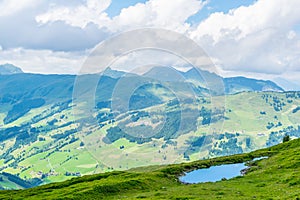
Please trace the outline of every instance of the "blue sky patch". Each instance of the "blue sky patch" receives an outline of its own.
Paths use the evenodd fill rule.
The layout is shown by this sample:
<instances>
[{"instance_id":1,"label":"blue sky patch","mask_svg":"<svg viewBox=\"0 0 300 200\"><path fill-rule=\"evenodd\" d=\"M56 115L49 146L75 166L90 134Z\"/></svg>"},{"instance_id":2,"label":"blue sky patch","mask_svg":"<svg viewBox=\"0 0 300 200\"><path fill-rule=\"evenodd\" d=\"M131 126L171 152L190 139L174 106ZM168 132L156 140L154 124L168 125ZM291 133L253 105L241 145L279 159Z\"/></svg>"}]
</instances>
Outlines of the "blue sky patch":
<instances>
[{"instance_id":1,"label":"blue sky patch","mask_svg":"<svg viewBox=\"0 0 300 200\"><path fill-rule=\"evenodd\" d=\"M187 20L187 22L193 24L197 24L203 20L209 17L209 15L216 12L220 12L227 13L232 9L239 8L237 7L244 6L248 6L255 3L257 1L255 0L241 0L243 1L235 0L209 0L209 3L205 5L203 9L199 12L192 16Z\"/></svg>"},{"instance_id":2,"label":"blue sky patch","mask_svg":"<svg viewBox=\"0 0 300 200\"><path fill-rule=\"evenodd\" d=\"M148 1L146 0L112 0L112 1L111 5L107 8L106 12L110 18L114 17L120 14L121 10L130 6L136 5L138 3L144 3Z\"/></svg>"}]
</instances>

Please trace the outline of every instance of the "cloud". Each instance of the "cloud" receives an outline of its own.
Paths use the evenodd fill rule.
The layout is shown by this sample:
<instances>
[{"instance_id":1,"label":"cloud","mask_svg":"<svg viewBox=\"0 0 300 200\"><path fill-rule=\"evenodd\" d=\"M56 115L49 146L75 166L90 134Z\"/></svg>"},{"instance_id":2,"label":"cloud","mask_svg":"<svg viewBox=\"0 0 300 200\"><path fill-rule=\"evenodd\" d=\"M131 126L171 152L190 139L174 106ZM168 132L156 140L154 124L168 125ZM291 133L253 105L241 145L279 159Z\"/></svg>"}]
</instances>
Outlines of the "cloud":
<instances>
[{"instance_id":1,"label":"cloud","mask_svg":"<svg viewBox=\"0 0 300 200\"><path fill-rule=\"evenodd\" d=\"M269 74L281 74L288 70L296 71L300 69L299 52L300 54L299 38L297 34L293 29L300 21L300 13L297 11L300 6L300 1L294 0L287 2L283 0L274 1L272 0L260 0L255 3L247 7L243 6L225 13L220 12L211 14L207 19L199 23L195 30L189 32L190 37L202 45L209 55L213 57L221 68L226 71L255 72Z\"/></svg>"},{"instance_id":2,"label":"cloud","mask_svg":"<svg viewBox=\"0 0 300 200\"><path fill-rule=\"evenodd\" d=\"M90 23L92 23L100 25L104 25L108 23L109 22L109 18L105 12L103 12L107 9L111 2L111 0L87 0L85 5L79 5L75 7L69 7L61 6L55 7L51 9L47 12L36 17L36 21L41 24L44 24L58 21L62 21L69 25L76 27L84 28Z\"/></svg>"},{"instance_id":3,"label":"cloud","mask_svg":"<svg viewBox=\"0 0 300 200\"><path fill-rule=\"evenodd\" d=\"M187 30L189 28L189 24L185 22L189 17L199 12L206 2L197 0L173 0L171 4L169 0L150 0L144 3L137 3L136 5L121 9L121 14L110 19L105 11L112 1L108 0L97 1L93 0L87 0L85 5L78 6L73 8L67 7L53 7L47 12L36 17L36 21L41 24L45 24L58 21L62 21L67 24L76 27L84 28L91 23L96 24L100 29L103 28L110 30L112 32L116 32L141 27L161 27L182 32Z\"/></svg>"},{"instance_id":4,"label":"cloud","mask_svg":"<svg viewBox=\"0 0 300 200\"><path fill-rule=\"evenodd\" d=\"M35 4L29 5L29 0L24 0L28 4L19 3L23 5L22 9L17 9L9 15L0 17L0 26L4 27L0 33L0 43L3 49L17 48L21 47L27 49L49 49L55 51L78 51L92 48L96 45L110 36L111 34L141 27L159 27L177 31L184 32L189 29L190 25L184 21L197 12L204 6L205 2L197 0L174 0L171 5L168 0L152 0L122 9L120 15L110 19L105 12L106 8L110 5L111 1L107 0L98 1L96 0L76 1L68 2L55 0L50 3L46 1L39 1ZM8 10L12 7L18 7L18 2L13 0L12 3L2 4L4 10Z\"/></svg>"},{"instance_id":5,"label":"cloud","mask_svg":"<svg viewBox=\"0 0 300 200\"><path fill-rule=\"evenodd\" d=\"M66 39L65 41L57 44L67 44L72 49L79 50L84 45L72 45L72 41L76 34L76 29L86 32L90 28L94 33L98 30L102 40L111 33L119 32L136 28L147 27L152 27L165 28L182 33L184 33L199 43L208 53L220 68L224 71L257 72L257 73L280 74L287 70L298 70L299 63L299 38L296 31L293 30L293 26L300 21L299 13L297 9L300 5L299 0L292 0L288 3L283 0L274 1L272 0L260 0L249 6L242 6L238 8L230 10L229 13L216 12L211 14L208 18L199 23L195 28L186 22L188 18L199 12L208 1L190 0L175 0L171 3L167 0L152 0L122 9L119 15L110 19L105 12L106 8L110 5L111 1L107 0L101 1L87 0L84 5L70 6L52 6L48 11L43 14L38 15L35 19L42 27L52 28L62 26L58 30L63 30L63 24L72 26L68 28L64 27L64 31L69 30L70 40ZM99 37L98 40L91 40L89 47L96 44L96 41L100 42ZM53 37L58 38L56 34L51 33ZM50 44L47 48L54 48ZM77 39L83 37L77 35ZM76 41L80 44L81 39ZM86 39L81 41L87 43Z\"/></svg>"},{"instance_id":6,"label":"cloud","mask_svg":"<svg viewBox=\"0 0 300 200\"><path fill-rule=\"evenodd\" d=\"M23 1L15 0L2 0L0 3L0 8L1 12L0 13L0 17L13 15L14 14L21 11L22 10L27 8L32 7L37 4L38 4L38 1L36 0L21 0Z\"/></svg>"},{"instance_id":7,"label":"cloud","mask_svg":"<svg viewBox=\"0 0 300 200\"><path fill-rule=\"evenodd\" d=\"M136 51L132 52L129 52L128 54L118 57L115 61L110 67L113 69L120 70L124 70L128 72L138 73L142 74L148 71L151 67L156 66L162 66L179 68L180 70L185 71L193 67L192 65L188 63L180 57L172 53L156 49L145 49L143 50Z\"/></svg>"},{"instance_id":8,"label":"cloud","mask_svg":"<svg viewBox=\"0 0 300 200\"><path fill-rule=\"evenodd\" d=\"M196 30L191 33L191 37L196 38L194 39L200 38L205 35L209 35L213 38L214 42L218 42L231 36L238 40L246 37L251 34L267 29L285 29L289 27L299 21L299 13L297 8L300 6L300 2L296 0L292 0L287 3L285 0L279 0L275 1L271 0L260 0L255 3L247 7L243 6L236 9L230 10L229 13L225 13L219 12L211 14L207 19L201 22L198 26Z\"/></svg>"},{"instance_id":9,"label":"cloud","mask_svg":"<svg viewBox=\"0 0 300 200\"><path fill-rule=\"evenodd\" d=\"M183 32L187 30L190 26L186 21L189 17L195 14L201 10L206 3L205 1L193 0L173 0L171 4L169 0L150 0L143 4L139 3L134 6L131 6L127 8L122 9L120 15L113 18L110 25L109 29L114 30L121 30L125 28L148 27L156 27L165 28L176 31Z\"/></svg>"},{"instance_id":10,"label":"cloud","mask_svg":"<svg viewBox=\"0 0 300 200\"><path fill-rule=\"evenodd\" d=\"M49 49L55 51L78 51L92 48L107 37L109 33L105 30L99 29L96 25L91 23L83 28L70 26L61 21L56 21L48 24L40 25L35 21L35 17L41 12L46 12L51 4L43 2L35 6L27 8L8 16L0 17L0 27L2 27L0 33L0 43L3 49L17 48L21 47L27 49ZM74 5L67 5L71 7L76 7L78 3Z\"/></svg>"},{"instance_id":11,"label":"cloud","mask_svg":"<svg viewBox=\"0 0 300 200\"><path fill-rule=\"evenodd\" d=\"M19 48L4 50L0 51L0 63L11 63L17 66L21 67L24 72L34 73L49 74L75 74L79 71L80 67L84 61L89 52L88 51L80 52L54 52L50 50L35 50Z\"/></svg>"},{"instance_id":12,"label":"cloud","mask_svg":"<svg viewBox=\"0 0 300 200\"><path fill-rule=\"evenodd\" d=\"M288 32L287 37L290 41L291 40L294 39L297 35L295 31L292 30Z\"/></svg>"}]
</instances>

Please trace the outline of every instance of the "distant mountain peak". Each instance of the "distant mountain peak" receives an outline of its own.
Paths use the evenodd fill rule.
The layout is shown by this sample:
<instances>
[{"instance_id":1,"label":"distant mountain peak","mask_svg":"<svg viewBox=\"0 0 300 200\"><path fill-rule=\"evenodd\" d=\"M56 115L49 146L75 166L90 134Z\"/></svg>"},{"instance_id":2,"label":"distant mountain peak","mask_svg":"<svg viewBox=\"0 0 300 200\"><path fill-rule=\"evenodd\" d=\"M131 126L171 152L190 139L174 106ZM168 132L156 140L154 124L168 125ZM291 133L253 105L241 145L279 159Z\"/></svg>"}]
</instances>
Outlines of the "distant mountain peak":
<instances>
[{"instance_id":1,"label":"distant mountain peak","mask_svg":"<svg viewBox=\"0 0 300 200\"><path fill-rule=\"evenodd\" d=\"M107 67L102 73L103 75L113 78L119 78L123 76L125 73L126 75L126 72L112 69L111 67Z\"/></svg>"},{"instance_id":2,"label":"distant mountain peak","mask_svg":"<svg viewBox=\"0 0 300 200\"><path fill-rule=\"evenodd\" d=\"M151 78L162 81L184 81L184 77L181 72L176 69L172 67L160 66L155 66L150 69L145 73L142 75L149 78Z\"/></svg>"},{"instance_id":3,"label":"distant mountain peak","mask_svg":"<svg viewBox=\"0 0 300 200\"><path fill-rule=\"evenodd\" d=\"M0 65L0 75L4 75L15 74L23 73L23 71L21 70L22 69L12 64L6 63L7 64Z\"/></svg>"}]
</instances>

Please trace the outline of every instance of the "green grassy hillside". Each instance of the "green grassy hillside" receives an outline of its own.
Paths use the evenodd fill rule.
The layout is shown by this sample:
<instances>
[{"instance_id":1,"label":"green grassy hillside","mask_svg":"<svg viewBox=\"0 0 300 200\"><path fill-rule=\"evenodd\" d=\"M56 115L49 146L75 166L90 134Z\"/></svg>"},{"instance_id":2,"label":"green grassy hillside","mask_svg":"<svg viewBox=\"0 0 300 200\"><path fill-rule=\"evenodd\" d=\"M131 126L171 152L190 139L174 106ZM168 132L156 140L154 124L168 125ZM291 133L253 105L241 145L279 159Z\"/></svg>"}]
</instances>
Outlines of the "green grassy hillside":
<instances>
[{"instance_id":1,"label":"green grassy hillside","mask_svg":"<svg viewBox=\"0 0 300 200\"><path fill-rule=\"evenodd\" d=\"M298 139L268 148L249 153L216 158L208 160L202 160L181 164L177 164L162 166L153 166L138 168L127 171L117 171L71 179L67 181L59 183L54 183L30 189L14 191L4 191L0 192L0 199L105 199L300 199L300 140ZM249 161L256 157L269 156L269 158L262 160L248 163L251 167L246 175L213 183L189 184L183 184L178 181L178 177L183 173L195 169L228 163L239 163Z\"/></svg>"}]
</instances>

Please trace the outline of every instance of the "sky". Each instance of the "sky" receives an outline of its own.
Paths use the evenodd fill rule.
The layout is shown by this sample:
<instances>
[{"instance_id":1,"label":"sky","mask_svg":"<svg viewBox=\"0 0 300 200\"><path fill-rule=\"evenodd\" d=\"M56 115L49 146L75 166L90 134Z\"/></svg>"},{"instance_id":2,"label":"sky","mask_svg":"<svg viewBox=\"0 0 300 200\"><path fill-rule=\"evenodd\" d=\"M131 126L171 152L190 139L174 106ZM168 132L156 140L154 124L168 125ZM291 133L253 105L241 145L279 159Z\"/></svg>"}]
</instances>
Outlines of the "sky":
<instances>
[{"instance_id":1,"label":"sky","mask_svg":"<svg viewBox=\"0 0 300 200\"><path fill-rule=\"evenodd\" d=\"M54 0L50 1L42 0L0 0L0 64L11 63L21 68L24 72L51 74L77 74L84 62L96 46L114 36L130 30L141 28L160 28L173 31L189 38L197 43L209 56L217 67L220 75L225 76L244 76L262 79L269 79L274 80L278 83L292 87L298 87L300 78L300 11L300 0L164 0L75 0L71 1L63 0ZM122 58L123 65L131 63ZM166 61L166 65L173 65L171 61ZM135 55L134 59L144 59Z\"/></svg>"}]
</instances>

